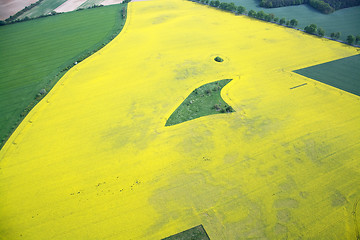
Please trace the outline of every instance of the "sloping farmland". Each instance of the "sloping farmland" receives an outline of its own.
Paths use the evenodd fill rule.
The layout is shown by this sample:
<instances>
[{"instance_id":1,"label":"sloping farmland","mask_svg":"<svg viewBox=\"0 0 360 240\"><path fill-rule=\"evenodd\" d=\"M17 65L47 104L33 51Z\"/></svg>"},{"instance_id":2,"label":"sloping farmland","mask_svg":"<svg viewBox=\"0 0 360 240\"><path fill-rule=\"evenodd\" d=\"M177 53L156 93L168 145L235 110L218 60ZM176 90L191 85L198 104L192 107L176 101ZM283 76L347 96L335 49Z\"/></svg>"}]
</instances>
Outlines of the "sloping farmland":
<instances>
[{"instance_id":1,"label":"sloping farmland","mask_svg":"<svg viewBox=\"0 0 360 240\"><path fill-rule=\"evenodd\" d=\"M358 54L357 49L302 33L298 31L205 7L191 2L179 0L156 0L129 3L129 18L122 33L107 46L69 71L46 97L33 109L0 152L0 193L2 200L0 207L0 234L9 239L164 239L202 224L209 239L355 239L357 234L360 192L360 104L359 97L307 79L291 71ZM165 126L167 119L194 89L220 79L234 79L221 90L221 98L234 108L235 112L202 117L172 126ZM224 60L221 64L213 60L218 55Z\"/></svg>"}]
</instances>

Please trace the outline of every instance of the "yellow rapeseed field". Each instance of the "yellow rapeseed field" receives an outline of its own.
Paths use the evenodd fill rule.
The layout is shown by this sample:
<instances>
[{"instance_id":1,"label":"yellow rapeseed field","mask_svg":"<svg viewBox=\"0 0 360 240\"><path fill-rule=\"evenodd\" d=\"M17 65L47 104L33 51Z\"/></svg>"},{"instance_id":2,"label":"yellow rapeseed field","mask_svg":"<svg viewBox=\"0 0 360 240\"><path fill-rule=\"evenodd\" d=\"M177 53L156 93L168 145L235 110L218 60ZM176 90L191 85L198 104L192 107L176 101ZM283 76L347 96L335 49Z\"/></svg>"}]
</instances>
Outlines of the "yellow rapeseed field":
<instances>
[{"instance_id":1,"label":"yellow rapeseed field","mask_svg":"<svg viewBox=\"0 0 360 240\"><path fill-rule=\"evenodd\" d=\"M130 3L128 20L122 33L105 48L69 71L46 97L33 109L0 152L0 239L67 239L160 239L202 224L211 239L355 239L359 228L360 206L356 205L360 198L360 98L356 96L296 74L293 70L357 54L356 48L305 34L295 30L224 12L183 0L157 0ZM222 98L234 108L235 113L211 115L169 127L164 127L168 117L194 89L206 83L229 78L233 79L222 91ZM220 55L225 61L219 64L212 59ZM308 84L291 90L290 88L304 83Z\"/></svg>"}]
</instances>

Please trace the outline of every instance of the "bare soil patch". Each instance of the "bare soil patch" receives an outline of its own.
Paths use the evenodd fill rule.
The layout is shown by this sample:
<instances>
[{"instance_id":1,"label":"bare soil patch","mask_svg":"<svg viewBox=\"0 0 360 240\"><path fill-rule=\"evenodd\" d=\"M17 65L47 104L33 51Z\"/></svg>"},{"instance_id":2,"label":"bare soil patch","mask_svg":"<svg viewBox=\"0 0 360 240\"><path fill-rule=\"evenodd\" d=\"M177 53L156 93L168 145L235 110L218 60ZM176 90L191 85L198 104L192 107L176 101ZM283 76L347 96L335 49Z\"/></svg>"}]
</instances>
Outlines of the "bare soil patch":
<instances>
[{"instance_id":1,"label":"bare soil patch","mask_svg":"<svg viewBox=\"0 0 360 240\"><path fill-rule=\"evenodd\" d=\"M69 0L67 1L55 9L54 11L59 12L68 12L76 10L79 6L86 2L88 0Z\"/></svg>"},{"instance_id":2,"label":"bare soil patch","mask_svg":"<svg viewBox=\"0 0 360 240\"><path fill-rule=\"evenodd\" d=\"M4 20L13 15L27 6L31 5L33 3L37 2L37 0L0 0L0 20Z\"/></svg>"},{"instance_id":3,"label":"bare soil patch","mask_svg":"<svg viewBox=\"0 0 360 240\"><path fill-rule=\"evenodd\" d=\"M105 0L100 4L105 5L110 5L122 3L122 0Z\"/></svg>"}]
</instances>

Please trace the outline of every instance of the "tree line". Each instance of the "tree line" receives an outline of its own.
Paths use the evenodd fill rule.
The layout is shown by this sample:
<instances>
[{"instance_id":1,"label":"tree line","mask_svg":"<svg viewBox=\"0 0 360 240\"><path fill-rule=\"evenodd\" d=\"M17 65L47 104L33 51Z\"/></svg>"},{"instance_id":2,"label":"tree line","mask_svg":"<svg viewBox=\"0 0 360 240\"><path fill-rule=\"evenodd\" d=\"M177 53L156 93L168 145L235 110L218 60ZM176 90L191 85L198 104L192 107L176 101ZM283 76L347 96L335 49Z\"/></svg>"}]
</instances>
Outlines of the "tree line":
<instances>
[{"instance_id":1,"label":"tree line","mask_svg":"<svg viewBox=\"0 0 360 240\"><path fill-rule=\"evenodd\" d=\"M250 10L247 12L246 8L242 6L237 6L233 3L220 2L219 0L188 0L190 1L200 3L206 5L237 14L242 14L247 16L265 21L279 24L285 26L294 28L298 25L298 21L295 19L288 20L290 19L280 18L280 19L271 13L268 14L262 11L257 12L253 10ZM303 29L307 33L321 37L325 37L325 31L320 27L318 27L314 24L310 24ZM355 36L353 35L349 35L346 42L351 45L355 43L356 44L360 43L360 35ZM340 32L335 32L330 34L332 40L337 40L340 38ZM303 0L294 0L297 1L305 1Z\"/></svg>"},{"instance_id":2,"label":"tree line","mask_svg":"<svg viewBox=\"0 0 360 240\"><path fill-rule=\"evenodd\" d=\"M316 35L320 37L324 37L325 33L325 31L320 27L316 27L318 26L314 24L310 24L304 28L304 31L310 34ZM360 43L360 35L355 35L357 36L352 35L348 35L345 42L351 45ZM339 32L334 32L330 34L331 39L336 40L338 40L340 37L341 33Z\"/></svg>"},{"instance_id":3,"label":"tree line","mask_svg":"<svg viewBox=\"0 0 360 240\"><path fill-rule=\"evenodd\" d=\"M308 4L312 7L321 12L325 14L329 14L335 11L340 9L349 7L358 6L360 5L360 0L261 0L260 5L262 7L269 8L273 8L289 6L304 4Z\"/></svg>"}]
</instances>

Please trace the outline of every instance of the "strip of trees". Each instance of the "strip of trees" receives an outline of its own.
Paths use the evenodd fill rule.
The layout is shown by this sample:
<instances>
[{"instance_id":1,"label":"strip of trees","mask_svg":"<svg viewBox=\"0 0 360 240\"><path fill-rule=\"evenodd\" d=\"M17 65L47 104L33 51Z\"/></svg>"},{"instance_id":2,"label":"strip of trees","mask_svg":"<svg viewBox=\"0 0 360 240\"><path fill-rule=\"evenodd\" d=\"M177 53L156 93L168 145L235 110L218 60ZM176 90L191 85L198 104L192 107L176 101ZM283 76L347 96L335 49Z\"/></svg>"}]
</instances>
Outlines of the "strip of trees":
<instances>
[{"instance_id":1,"label":"strip of trees","mask_svg":"<svg viewBox=\"0 0 360 240\"><path fill-rule=\"evenodd\" d=\"M360 5L360 0L261 0L260 5L262 7L269 8L273 8L289 6L296 5L304 4L308 4L317 10L325 14L328 14L340 9L349 7L358 6Z\"/></svg>"},{"instance_id":2,"label":"strip of trees","mask_svg":"<svg viewBox=\"0 0 360 240\"><path fill-rule=\"evenodd\" d=\"M294 28L298 25L298 21L295 19L291 19L291 20L283 18L280 19L271 13L268 14L262 11L257 12L253 10L246 11L246 8L242 6L237 6L233 3L220 2L219 0L188 0L190 1L199 3L230 12L237 14L242 14L247 16L265 21L279 24L285 26ZM325 37L325 30L319 27L314 24L310 24L304 28L304 32L321 37ZM360 37L358 34L357 36L349 35L346 42L351 45L355 43L356 44L360 43ZM332 40L338 40L340 37L340 32L334 32L330 34ZM298 1L304 1L302 0L295 0Z\"/></svg>"}]
</instances>

